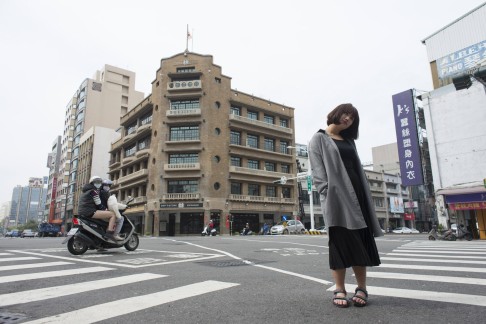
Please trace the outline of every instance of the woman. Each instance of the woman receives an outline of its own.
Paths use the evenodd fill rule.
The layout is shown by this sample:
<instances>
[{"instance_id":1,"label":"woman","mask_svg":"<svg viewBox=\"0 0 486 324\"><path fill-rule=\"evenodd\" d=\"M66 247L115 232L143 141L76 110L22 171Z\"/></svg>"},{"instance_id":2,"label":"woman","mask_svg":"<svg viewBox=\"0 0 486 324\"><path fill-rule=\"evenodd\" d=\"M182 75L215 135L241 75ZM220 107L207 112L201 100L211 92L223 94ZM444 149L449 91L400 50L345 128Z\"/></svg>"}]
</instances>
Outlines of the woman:
<instances>
[{"instance_id":1,"label":"woman","mask_svg":"<svg viewBox=\"0 0 486 324\"><path fill-rule=\"evenodd\" d=\"M354 140L358 139L359 117L357 109L350 103L340 105L330 112L327 117L327 129L319 130L312 138L309 144L309 160L312 170L313 180L319 194L325 222L328 228L329 243L329 261L336 287L332 303L338 307L348 307L352 301L355 306L362 307L367 305L368 294L366 288L366 266L379 266L380 261L374 237L383 235L374 210L366 177L356 150ZM346 268L352 267L356 277L357 287L351 301L347 299L345 284Z\"/></svg>"}]
</instances>

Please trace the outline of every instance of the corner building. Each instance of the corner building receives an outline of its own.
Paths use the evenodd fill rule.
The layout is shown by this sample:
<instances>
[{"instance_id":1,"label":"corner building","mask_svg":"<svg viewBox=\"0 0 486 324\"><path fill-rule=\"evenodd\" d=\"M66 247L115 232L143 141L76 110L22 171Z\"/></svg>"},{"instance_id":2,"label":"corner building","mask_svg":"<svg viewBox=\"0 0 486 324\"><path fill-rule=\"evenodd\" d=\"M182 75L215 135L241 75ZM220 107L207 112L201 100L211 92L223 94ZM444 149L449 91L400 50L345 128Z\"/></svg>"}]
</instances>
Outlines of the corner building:
<instances>
[{"instance_id":1,"label":"corner building","mask_svg":"<svg viewBox=\"0 0 486 324\"><path fill-rule=\"evenodd\" d=\"M212 56L185 52L162 60L152 85L152 93L121 118L121 138L112 144L109 175L114 182L113 190L122 201L131 196L136 198L127 213L136 226L138 232L145 235L164 236L200 234L209 219L213 220L219 233L226 234L240 232L248 221L253 232L258 232L265 222L271 225L285 217L295 217L297 204L297 185L295 180L289 180L283 185L272 183L284 177L291 178L296 175L296 164L293 152L287 147L295 144L294 109L232 89L230 77L223 75L221 67L214 64Z\"/></svg>"}]
</instances>

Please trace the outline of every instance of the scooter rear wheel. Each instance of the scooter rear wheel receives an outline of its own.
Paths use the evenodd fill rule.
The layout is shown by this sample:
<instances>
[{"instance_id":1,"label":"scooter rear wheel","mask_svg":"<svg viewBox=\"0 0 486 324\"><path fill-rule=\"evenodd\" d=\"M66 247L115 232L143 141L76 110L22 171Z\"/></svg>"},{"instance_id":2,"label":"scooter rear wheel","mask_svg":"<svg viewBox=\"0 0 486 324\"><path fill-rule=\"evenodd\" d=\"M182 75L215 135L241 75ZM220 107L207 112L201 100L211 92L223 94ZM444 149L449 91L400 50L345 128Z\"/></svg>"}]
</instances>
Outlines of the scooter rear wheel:
<instances>
[{"instance_id":1,"label":"scooter rear wheel","mask_svg":"<svg viewBox=\"0 0 486 324\"><path fill-rule=\"evenodd\" d=\"M471 241L473 238L471 233L468 233L464 235L464 237L467 241Z\"/></svg>"},{"instance_id":2,"label":"scooter rear wheel","mask_svg":"<svg viewBox=\"0 0 486 324\"><path fill-rule=\"evenodd\" d=\"M73 237L68 241L67 246L68 250L71 254L76 255L81 255L85 253L88 249L88 245L84 242L74 237Z\"/></svg>"},{"instance_id":3,"label":"scooter rear wheel","mask_svg":"<svg viewBox=\"0 0 486 324\"><path fill-rule=\"evenodd\" d=\"M137 249L139 245L139 239L137 234L133 234L129 239L124 245L125 248L129 251L133 251Z\"/></svg>"},{"instance_id":4,"label":"scooter rear wheel","mask_svg":"<svg viewBox=\"0 0 486 324\"><path fill-rule=\"evenodd\" d=\"M430 235L428 239L434 241L436 240L434 236Z\"/></svg>"}]
</instances>

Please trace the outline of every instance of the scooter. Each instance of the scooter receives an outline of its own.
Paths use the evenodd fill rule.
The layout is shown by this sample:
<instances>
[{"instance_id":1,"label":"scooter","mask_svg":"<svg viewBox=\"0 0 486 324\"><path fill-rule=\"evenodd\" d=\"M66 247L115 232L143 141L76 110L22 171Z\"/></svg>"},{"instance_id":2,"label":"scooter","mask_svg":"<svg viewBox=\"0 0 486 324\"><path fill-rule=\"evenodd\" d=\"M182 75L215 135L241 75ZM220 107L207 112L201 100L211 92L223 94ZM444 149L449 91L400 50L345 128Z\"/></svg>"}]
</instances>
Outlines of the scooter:
<instances>
[{"instance_id":1,"label":"scooter","mask_svg":"<svg viewBox=\"0 0 486 324\"><path fill-rule=\"evenodd\" d=\"M201 233L202 236L216 236L217 232L217 231L214 227L209 233L208 229L208 225L207 227L206 225Z\"/></svg>"},{"instance_id":2,"label":"scooter","mask_svg":"<svg viewBox=\"0 0 486 324\"><path fill-rule=\"evenodd\" d=\"M464 225L463 226L462 224L457 227L457 238L460 239L466 239L467 241L471 241L473 238L472 233L471 233L466 229Z\"/></svg>"},{"instance_id":3,"label":"scooter","mask_svg":"<svg viewBox=\"0 0 486 324\"><path fill-rule=\"evenodd\" d=\"M429 232L429 236L428 239L431 240L439 240L456 241L457 237L456 236L452 231L451 229L447 230L443 235L440 235L438 234L436 229L434 228Z\"/></svg>"},{"instance_id":4,"label":"scooter","mask_svg":"<svg viewBox=\"0 0 486 324\"><path fill-rule=\"evenodd\" d=\"M135 231L134 225L124 213L125 210L120 210L121 216L125 219L119 236L124 236L124 241L117 241L107 238L106 235L107 222L99 219L95 219L79 215L77 217L73 217L73 223L74 227L68 232L66 237L62 244L67 244L68 251L74 255L83 255L87 250L119 248L123 246L129 251L133 251L136 250L139 244L139 239L138 235ZM134 198L129 197L129 198L126 204L127 206Z\"/></svg>"}]
</instances>

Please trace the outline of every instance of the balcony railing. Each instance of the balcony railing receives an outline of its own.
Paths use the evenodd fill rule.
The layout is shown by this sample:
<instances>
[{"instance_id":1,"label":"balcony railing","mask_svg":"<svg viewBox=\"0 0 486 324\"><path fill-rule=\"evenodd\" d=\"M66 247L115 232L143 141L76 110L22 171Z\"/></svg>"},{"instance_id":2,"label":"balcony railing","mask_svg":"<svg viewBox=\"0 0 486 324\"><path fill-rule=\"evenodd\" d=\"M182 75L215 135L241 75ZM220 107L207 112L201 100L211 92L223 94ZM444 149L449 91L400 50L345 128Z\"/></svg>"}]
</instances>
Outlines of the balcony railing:
<instances>
[{"instance_id":1,"label":"balcony railing","mask_svg":"<svg viewBox=\"0 0 486 324\"><path fill-rule=\"evenodd\" d=\"M232 201L249 202L274 203L282 204L296 204L296 203L295 199L291 198L283 198L273 197L259 196L247 195L231 194L228 199Z\"/></svg>"},{"instance_id":2,"label":"balcony railing","mask_svg":"<svg viewBox=\"0 0 486 324\"><path fill-rule=\"evenodd\" d=\"M165 201L174 200L199 200L200 198L200 193L168 193L162 195L162 199Z\"/></svg>"},{"instance_id":3,"label":"balcony railing","mask_svg":"<svg viewBox=\"0 0 486 324\"><path fill-rule=\"evenodd\" d=\"M242 122L249 124L252 124L261 127L268 128L286 133L291 134L293 133L293 129L285 127L257 120L244 117L233 114L230 114L230 120L234 120Z\"/></svg>"},{"instance_id":4,"label":"balcony railing","mask_svg":"<svg viewBox=\"0 0 486 324\"><path fill-rule=\"evenodd\" d=\"M148 171L147 169L143 169L132 173L128 175L121 177L117 180L117 184L119 184L125 182L134 180L141 177L146 176L148 175Z\"/></svg>"},{"instance_id":5,"label":"balcony railing","mask_svg":"<svg viewBox=\"0 0 486 324\"><path fill-rule=\"evenodd\" d=\"M193 109L175 109L167 110L166 112L166 116L168 117L187 116L197 116L201 115L201 109L199 108L195 108Z\"/></svg>"},{"instance_id":6,"label":"balcony railing","mask_svg":"<svg viewBox=\"0 0 486 324\"><path fill-rule=\"evenodd\" d=\"M200 170L200 163L179 163L175 164L164 164L164 170L167 171L174 171L193 170Z\"/></svg>"}]
</instances>

